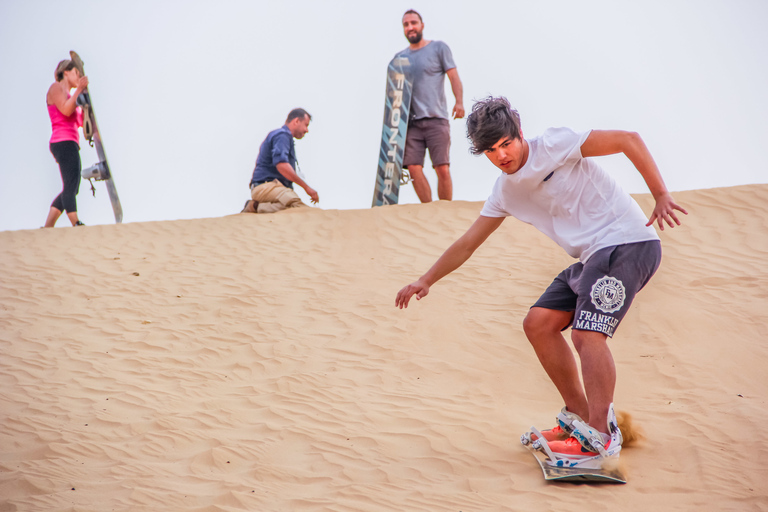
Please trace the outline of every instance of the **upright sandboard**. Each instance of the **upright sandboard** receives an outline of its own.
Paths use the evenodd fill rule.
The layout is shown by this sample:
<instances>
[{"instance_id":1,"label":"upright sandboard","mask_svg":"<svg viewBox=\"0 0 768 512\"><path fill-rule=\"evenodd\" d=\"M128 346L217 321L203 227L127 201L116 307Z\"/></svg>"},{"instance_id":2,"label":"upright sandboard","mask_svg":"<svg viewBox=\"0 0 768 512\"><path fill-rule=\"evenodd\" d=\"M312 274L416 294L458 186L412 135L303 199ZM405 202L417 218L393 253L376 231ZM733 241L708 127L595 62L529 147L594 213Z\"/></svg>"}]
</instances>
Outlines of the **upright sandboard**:
<instances>
[{"instance_id":1,"label":"upright sandboard","mask_svg":"<svg viewBox=\"0 0 768 512\"><path fill-rule=\"evenodd\" d=\"M378 206L398 203L399 191L401 180L407 183L402 168L412 91L412 84L410 63L407 57L397 56L388 64L385 107L381 143L375 187L372 206Z\"/></svg>"},{"instance_id":2,"label":"upright sandboard","mask_svg":"<svg viewBox=\"0 0 768 512\"><path fill-rule=\"evenodd\" d=\"M106 186L115 217L116 223L121 223L123 214L121 205L104 149L92 103L87 86L77 99L77 104L83 108L83 133L90 146L95 147L99 159L98 163L82 171L83 178L104 181ZM81 75L85 77L83 61L75 51L70 51L71 58Z\"/></svg>"}]
</instances>

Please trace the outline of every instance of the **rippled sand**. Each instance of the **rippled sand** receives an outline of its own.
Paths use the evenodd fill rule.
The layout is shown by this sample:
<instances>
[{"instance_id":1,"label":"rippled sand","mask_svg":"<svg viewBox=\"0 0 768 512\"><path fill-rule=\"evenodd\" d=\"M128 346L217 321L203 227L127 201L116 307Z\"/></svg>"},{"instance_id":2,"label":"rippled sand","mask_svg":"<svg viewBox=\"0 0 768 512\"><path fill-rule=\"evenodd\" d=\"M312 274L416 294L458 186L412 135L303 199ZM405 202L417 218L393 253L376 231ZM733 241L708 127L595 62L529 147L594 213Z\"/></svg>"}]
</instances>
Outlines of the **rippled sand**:
<instances>
[{"instance_id":1,"label":"rippled sand","mask_svg":"<svg viewBox=\"0 0 768 512\"><path fill-rule=\"evenodd\" d=\"M730 510L768 510L768 448L761 435L768 423L768 342L768 185L678 192L674 197L691 212L682 227L662 232L664 260L658 274L638 298L611 343L618 369L617 408L630 413L647 438L621 454L630 482L624 486L549 484L518 438L531 424L547 429L562 405L523 335L521 322L529 306L571 258L532 228L509 218L464 267L433 287L429 297L402 311L393 307L396 291L422 274L477 216L483 204L456 201L352 211L305 209L275 214L0 233L0 511L297 511ZM649 213L651 197L637 196Z\"/></svg>"}]
</instances>

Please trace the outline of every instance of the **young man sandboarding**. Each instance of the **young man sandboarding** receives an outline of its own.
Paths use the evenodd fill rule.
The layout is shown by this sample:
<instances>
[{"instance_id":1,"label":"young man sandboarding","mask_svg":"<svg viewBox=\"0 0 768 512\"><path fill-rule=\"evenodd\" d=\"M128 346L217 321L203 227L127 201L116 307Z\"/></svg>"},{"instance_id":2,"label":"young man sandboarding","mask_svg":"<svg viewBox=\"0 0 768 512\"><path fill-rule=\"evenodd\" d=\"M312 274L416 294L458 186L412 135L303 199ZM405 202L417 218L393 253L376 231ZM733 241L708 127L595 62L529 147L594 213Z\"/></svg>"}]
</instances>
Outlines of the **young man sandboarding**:
<instances>
[{"instance_id":1,"label":"young man sandboarding","mask_svg":"<svg viewBox=\"0 0 768 512\"><path fill-rule=\"evenodd\" d=\"M531 224L558 243L571 256L580 260L559 274L527 314L522 327L548 375L566 403L558 417L558 426L540 433L555 457L588 462L603 455L618 456L622 441L612 406L616 377L613 358L607 344L638 291L646 285L659 266L661 258L660 240L651 224L658 222L658 227L681 225L674 210L688 213L674 202L648 149L637 133L611 130L576 133L566 128L549 128L540 137L524 140L518 115L505 98L488 98L475 104L466 124L473 154L483 154L502 171L478 219L421 278L397 292L396 307L407 307L413 294L418 300L428 295L430 286L463 264L486 239L510 215ZM624 152L643 177L657 203L648 221L637 203L591 158ZM571 337L580 359L583 387L579 379L577 363L561 331L572 326ZM528 432L524 438L535 440L536 436Z\"/></svg>"}]
</instances>

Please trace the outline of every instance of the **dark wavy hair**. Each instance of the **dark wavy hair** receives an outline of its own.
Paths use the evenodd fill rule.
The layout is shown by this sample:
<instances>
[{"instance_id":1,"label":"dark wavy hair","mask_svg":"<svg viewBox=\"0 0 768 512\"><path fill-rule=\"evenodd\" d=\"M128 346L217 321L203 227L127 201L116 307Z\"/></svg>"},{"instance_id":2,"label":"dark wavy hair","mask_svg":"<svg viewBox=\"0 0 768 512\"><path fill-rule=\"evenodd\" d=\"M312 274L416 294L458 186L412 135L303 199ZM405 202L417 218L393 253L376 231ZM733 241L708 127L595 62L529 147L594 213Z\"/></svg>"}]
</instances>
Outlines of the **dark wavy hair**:
<instances>
[{"instance_id":1,"label":"dark wavy hair","mask_svg":"<svg viewBox=\"0 0 768 512\"><path fill-rule=\"evenodd\" d=\"M467 137L471 145L470 152L475 155L482 154L503 138L508 137L512 139L521 138L521 126L519 113L513 108L505 97L490 97L490 96L473 104L471 113L467 119Z\"/></svg>"}]
</instances>

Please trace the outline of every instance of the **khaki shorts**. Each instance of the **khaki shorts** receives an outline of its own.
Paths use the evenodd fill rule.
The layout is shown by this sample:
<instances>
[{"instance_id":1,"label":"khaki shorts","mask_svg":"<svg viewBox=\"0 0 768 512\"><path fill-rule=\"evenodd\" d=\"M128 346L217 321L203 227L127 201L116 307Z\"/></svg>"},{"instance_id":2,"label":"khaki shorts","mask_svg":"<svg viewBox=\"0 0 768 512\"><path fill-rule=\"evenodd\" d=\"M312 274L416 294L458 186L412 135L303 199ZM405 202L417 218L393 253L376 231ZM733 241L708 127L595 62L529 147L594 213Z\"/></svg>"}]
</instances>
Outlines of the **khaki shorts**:
<instances>
[{"instance_id":1,"label":"khaki shorts","mask_svg":"<svg viewBox=\"0 0 768 512\"><path fill-rule=\"evenodd\" d=\"M284 186L279 180L275 179L274 181L264 183L254 187L251 190L251 196L254 201L258 203L257 213L272 213L289 208L306 206L293 189Z\"/></svg>"}]
</instances>

